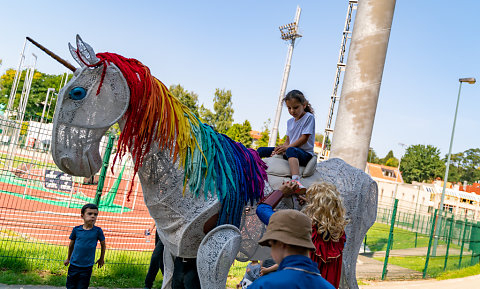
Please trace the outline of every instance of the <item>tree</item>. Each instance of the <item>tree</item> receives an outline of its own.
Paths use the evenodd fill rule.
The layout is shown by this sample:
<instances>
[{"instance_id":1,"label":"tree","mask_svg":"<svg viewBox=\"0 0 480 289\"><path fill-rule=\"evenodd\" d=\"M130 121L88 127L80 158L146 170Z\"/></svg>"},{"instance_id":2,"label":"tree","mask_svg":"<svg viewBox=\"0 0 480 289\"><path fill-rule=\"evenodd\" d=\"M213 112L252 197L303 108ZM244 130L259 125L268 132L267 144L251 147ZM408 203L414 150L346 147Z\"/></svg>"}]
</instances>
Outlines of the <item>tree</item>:
<instances>
[{"instance_id":1,"label":"tree","mask_svg":"<svg viewBox=\"0 0 480 289\"><path fill-rule=\"evenodd\" d=\"M253 139L250 134L251 129L251 125L249 121L245 120L246 121L242 124L234 124L230 127L226 133L226 135L230 137L232 139L243 144L244 145L248 148L250 147L253 141Z\"/></svg>"},{"instance_id":2,"label":"tree","mask_svg":"<svg viewBox=\"0 0 480 289\"><path fill-rule=\"evenodd\" d=\"M270 135L269 126L271 121L269 118L265 123L264 121L264 126L263 126L260 139L257 142L257 147L267 147L268 145Z\"/></svg>"},{"instance_id":3,"label":"tree","mask_svg":"<svg viewBox=\"0 0 480 289\"><path fill-rule=\"evenodd\" d=\"M169 88L170 92L192 111L194 113L198 116L199 115L198 100L198 96L196 93L187 91L179 84L175 85L171 85Z\"/></svg>"},{"instance_id":4,"label":"tree","mask_svg":"<svg viewBox=\"0 0 480 289\"><path fill-rule=\"evenodd\" d=\"M463 158L462 162L463 170L461 177L462 181L466 181L470 183L477 182L480 178L480 169L479 171L480 163L480 151L479 147L474 149L470 149L463 152Z\"/></svg>"},{"instance_id":5,"label":"tree","mask_svg":"<svg viewBox=\"0 0 480 289\"><path fill-rule=\"evenodd\" d=\"M315 142L321 142L319 143L323 142L323 140L324 136L321 134L315 133Z\"/></svg>"},{"instance_id":6,"label":"tree","mask_svg":"<svg viewBox=\"0 0 480 289\"><path fill-rule=\"evenodd\" d=\"M371 148L368 153L367 158L367 162L371 163L375 163L377 164L379 163L379 159L377 155L373 149L374 148Z\"/></svg>"},{"instance_id":7,"label":"tree","mask_svg":"<svg viewBox=\"0 0 480 289\"><path fill-rule=\"evenodd\" d=\"M385 163L386 166L397 167L398 167L399 163L398 158L397 160L394 156L393 158L389 158Z\"/></svg>"},{"instance_id":8,"label":"tree","mask_svg":"<svg viewBox=\"0 0 480 289\"><path fill-rule=\"evenodd\" d=\"M213 113L202 105L199 110L201 118L208 124L212 126L216 131L222 133L226 133L232 125L233 121L233 115L234 111L232 105L232 95L230 90L225 91L225 89L221 90L217 88L215 93L214 100L214 113Z\"/></svg>"},{"instance_id":9,"label":"tree","mask_svg":"<svg viewBox=\"0 0 480 289\"><path fill-rule=\"evenodd\" d=\"M440 153L439 149L431 145L423 145L420 144L416 145L412 145L408 147L401 161L400 168L404 181L408 183L415 181L423 182L424 181L432 181L437 177L441 177L445 169L445 165L440 158Z\"/></svg>"},{"instance_id":10,"label":"tree","mask_svg":"<svg viewBox=\"0 0 480 289\"><path fill-rule=\"evenodd\" d=\"M48 88L54 88L57 92L60 85L62 80L62 75L51 75L36 71L35 71L33 75L32 83L29 97L27 103L25 113L26 118L33 116L41 116L43 111L44 104ZM0 78L0 104L8 105L9 98L13 83L16 71L12 69L8 69ZM20 80L17 89L14 104L14 109L18 108L27 70L24 70L20 76ZM45 118L52 118L55 109L54 106L56 102L57 93L54 93L53 95L49 95L54 98L51 100L52 106L46 113Z\"/></svg>"},{"instance_id":11,"label":"tree","mask_svg":"<svg viewBox=\"0 0 480 289\"><path fill-rule=\"evenodd\" d=\"M384 158L378 160L379 163L385 165L390 166L394 166L394 167L398 166L399 159L395 158L392 150L390 150Z\"/></svg>"}]
</instances>

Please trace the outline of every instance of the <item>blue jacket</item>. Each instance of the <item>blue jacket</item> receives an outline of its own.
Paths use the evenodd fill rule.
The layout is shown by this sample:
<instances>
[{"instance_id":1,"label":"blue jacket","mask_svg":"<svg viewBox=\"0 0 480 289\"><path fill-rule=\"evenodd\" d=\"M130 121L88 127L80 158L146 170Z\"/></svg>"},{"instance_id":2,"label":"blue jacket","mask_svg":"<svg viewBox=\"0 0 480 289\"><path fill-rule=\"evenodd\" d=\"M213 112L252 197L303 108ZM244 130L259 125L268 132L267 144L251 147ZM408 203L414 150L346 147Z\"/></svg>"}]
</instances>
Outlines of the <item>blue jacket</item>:
<instances>
[{"instance_id":1,"label":"blue jacket","mask_svg":"<svg viewBox=\"0 0 480 289\"><path fill-rule=\"evenodd\" d=\"M257 206L256 213L260 220L266 225L268 225L270 217L275 213L275 212L272 207L272 206L262 203Z\"/></svg>"},{"instance_id":2,"label":"blue jacket","mask_svg":"<svg viewBox=\"0 0 480 289\"><path fill-rule=\"evenodd\" d=\"M292 255L284 258L280 264L277 271L261 277L253 282L248 288L251 289L266 289L271 288L280 289L284 288L287 289L308 289L312 288L319 289L336 289L321 276L316 264L309 257L300 255Z\"/></svg>"}]
</instances>

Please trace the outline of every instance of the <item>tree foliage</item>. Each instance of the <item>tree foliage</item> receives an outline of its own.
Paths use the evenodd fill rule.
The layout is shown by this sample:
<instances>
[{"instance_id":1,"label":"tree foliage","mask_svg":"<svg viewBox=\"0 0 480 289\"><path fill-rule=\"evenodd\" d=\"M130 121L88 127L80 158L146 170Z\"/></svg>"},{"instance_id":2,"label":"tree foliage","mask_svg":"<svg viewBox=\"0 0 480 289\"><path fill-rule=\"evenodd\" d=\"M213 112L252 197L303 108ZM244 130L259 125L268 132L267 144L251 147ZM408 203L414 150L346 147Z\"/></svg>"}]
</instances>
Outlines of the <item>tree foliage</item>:
<instances>
[{"instance_id":1,"label":"tree foliage","mask_svg":"<svg viewBox=\"0 0 480 289\"><path fill-rule=\"evenodd\" d=\"M54 98L51 101L52 107L46 110L46 118L51 118L54 112L57 94L62 80L62 75L49 75L35 70L33 76L30 93L27 103L25 114L27 117L32 116L41 116L42 114L46 96L48 88L55 88L56 92L49 96ZM5 108L8 103L16 71L12 69L8 69L0 78L0 104L4 104ZM18 108L27 71L23 70L21 75L17 90L13 108L16 109Z\"/></svg>"},{"instance_id":2,"label":"tree foliage","mask_svg":"<svg viewBox=\"0 0 480 289\"><path fill-rule=\"evenodd\" d=\"M442 177L445 167L445 165L440 158L440 153L439 149L431 145L423 145L419 144L417 145L412 145L407 148L405 153L401 160L400 169L405 182L410 183L413 181L431 181L438 177Z\"/></svg>"},{"instance_id":3,"label":"tree foliage","mask_svg":"<svg viewBox=\"0 0 480 289\"><path fill-rule=\"evenodd\" d=\"M234 124L227 130L226 135L230 137L232 139L243 144L244 145L248 148L252 146L253 139L250 134L251 129L251 125L249 121L245 120L246 121L242 124Z\"/></svg>"},{"instance_id":4,"label":"tree foliage","mask_svg":"<svg viewBox=\"0 0 480 289\"><path fill-rule=\"evenodd\" d=\"M169 88L170 92L177 98L193 112L198 116L199 116L198 100L198 96L196 93L185 90L180 84L176 84L178 85L171 85Z\"/></svg>"},{"instance_id":5,"label":"tree foliage","mask_svg":"<svg viewBox=\"0 0 480 289\"><path fill-rule=\"evenodd\" d=\"M480 148L472 148L460 153L452 154L449 169L449 174L448 181L457 182L462 182L466 181L470 183L476 182L480 180ZM447 155L444 160L446 163Z\"/></svg>"},{"instance_id":6,"label":"tree foliage","mask_svg":"<svg viewBox=\"0 0 480 289\"><path fill-rule=\"evenodd\" d=\"M256 143L257 147L267 147L268 145L270 135L269 126L271 121L269 118L264 124L261 132L261 136L259 140L258 138L257 145Z\"/></svg>"},{"instance_id":7,"label":"tree foliage","mask_svg":"<svg viewBox=\"0 0 480 289\"><path fill-rule=\"evenodd\" d=\"M233 115L234 111L232 105L232 95L230 90L221 89L221 90L217 88L214 97L214 112L212 112L208 109L202 105L199 110L201 118L208 124L212 126L216 131L222 133L226 133L232 125L233 121Z\"/></svg>"},{"instance_id":8,"label":"tree foliage","mask_svg":"<svg viewBox=\"0 0 480 289\"><path fill-rule=\"evenodd\" d=\"M380 164L379 163L379 159L373 148L370 148L369 153L368 151L367 162L372 163Z\"/></svg>"}]
</instances>

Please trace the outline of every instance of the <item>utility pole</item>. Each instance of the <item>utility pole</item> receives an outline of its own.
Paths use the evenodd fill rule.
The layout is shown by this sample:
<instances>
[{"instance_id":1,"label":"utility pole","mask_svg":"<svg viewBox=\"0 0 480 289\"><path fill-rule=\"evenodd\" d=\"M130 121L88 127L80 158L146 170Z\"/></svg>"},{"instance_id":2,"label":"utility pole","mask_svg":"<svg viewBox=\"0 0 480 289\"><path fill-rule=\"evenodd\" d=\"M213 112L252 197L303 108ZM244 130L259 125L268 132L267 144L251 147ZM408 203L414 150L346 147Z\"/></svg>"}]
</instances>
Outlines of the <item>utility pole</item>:
<instances>
[{"instance_id":1,"label":"utility pole","mask_svg":"<svg viewBox=\"0 0 480 289\"><path fill-rule=\"evenodd\" d=\"M301 9L298 5L294 21L294 22L279 27L281 34L282 39L289 42L289 47L287 55L287 59L284 71L281 88L278 101L275 118L268 145L270 148L275 146L278 133L278 128L282 110L282 102L285 95L286 87L287 86L294 46L296 38L303 37L298 32L298 25L300 17Z\"/></svg>"},{"instance_id":2,"label":"utility pole","mask_svg":"<svg viewBox=\"0 0 480 289\"><path fill-rule=\"evenodd\" d=\"M360 0L358 4L352 36L341 93L340 101L334 127L334 135L331 146L329 158L340 158L349 164L363 171L365 169L379 94L394 11L396 0Z\"/></svg>"}]
</instances>

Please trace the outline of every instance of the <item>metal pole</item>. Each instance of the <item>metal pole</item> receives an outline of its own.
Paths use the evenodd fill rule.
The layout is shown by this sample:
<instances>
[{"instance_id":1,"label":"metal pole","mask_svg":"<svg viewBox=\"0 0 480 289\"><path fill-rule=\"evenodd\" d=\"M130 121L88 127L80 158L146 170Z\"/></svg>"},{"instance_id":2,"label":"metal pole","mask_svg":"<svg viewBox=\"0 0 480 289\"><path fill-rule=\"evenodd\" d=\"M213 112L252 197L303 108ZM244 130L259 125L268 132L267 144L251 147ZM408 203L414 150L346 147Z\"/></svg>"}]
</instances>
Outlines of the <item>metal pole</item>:
<instances>
[{"instance_id":1,"label":"metal pole","mask_svg":"<svg viewBox=\"0 0 480 289\"><path fill-rule=\"evenodd\" d=\"M381 83L396 0L363 0L358 2L358 7L356 15L341 94L340 103L335 124L330 158L339 157L354 167L364 170L366 164Z\"/></svg>"},{"instance_id":2,"label":"metal pole","mask_svg":"<svg viewBox=\"0 0 480 289\"><path fill-rule=\"evenodd\" d=\"M418 201L420 189L420 185L418 185L417 195L416 200L416 204L414 214L414 218L412 224L412 231L414 228L414 226L416 215L417 210L418 206ZM418 229L418 224L417 226L417 231Z\"/></svg>"},{"instance_id":3,"label":"metal pole","mask_svg":"<svg viewBox=\"0 0 480 289\"><path fill-rule=\"evenodd\" d=\"M12 84L12 88L10 94L9 103L8 101L7 111L9 111L9 112L13 109L14 101L16 95L17 87L18 89L18 84L20 80L20 76L22 72L21 70L23 63L25 59L25 55L24 55L26 44L26 39L25 39L22 50L20 54L20 59L18 67L15 76L14 80Z\"/></svg>"},{"instance_id":4,"label":"metal pole","mask_svg":"<svg viewBox=\"0 0 480 289\"><path fill-rule=\"evenodd\" d=\"M463 234L461 248L460 252L458 268L461 268L461 265L463 254L465 239L465 238L467 227L468 219L465 219L465 222Z\"/></svg>"},{"instance_id":5,"label":"metal pole","mask_svg":"<svg viewBox=\"0 0 480 289\"><path fill-rule=\"evenodd\" d=\"M293 37L290 41L287 57L286 63L283 76L281 89L280 92L274 121L272 131L269 139L268 146L271 147L275 147L276 141L278 134L278 128L282 110L283 104L283 98L284 98L289 76L294 46L296 37ZM301 9L298 5L297 7L296 14L294 22L296 27L294 31L298 31L298 25L300 17Z\"/></svg>"},{"instance_id":6,"label":"metal pole","mask_svg":"<svg viewBox=\"0 0 480 289\"><path fill-rule=\"evenodd\" d=\"M426 258L425 266L423 272L423 278L425 279L426 277L428 266L430 254L433 237L435 228L435 222L438 209L435 209L434 216L432 219L432 223L430 235L429 240L428 248Z\"/></svg>"},{"instance_id":7,"label":"metal pole","mask_svg":"<svg viewBox=\"0 0 480 289\"><path fill-rule=\"evenodd\" d=\"M440 217L443 209L445 194L446 186L448 180L448 176L449 168L451 157L451 153L455 131L456 121L457 116L460 97L461 93L462 83L467 82L472 84L475 83L475 79L471 78L467 79L466 78L462 79L459 79L460 84L459 85L459 89L457 99L455 112L454 119L449 147L449 150L447 160L445 175L440 204L439 203ZM436 227L435 232L435 236L434 245L432 253L435 256L438 243L438 230ZM441 216L438 222L438 226L442 225L441 224Z\"/></svg>"},{"instance_id":8,"label":"metal pole","mask_svg":"<svg viewBox=\"0 0 480 289\"><path fill-rule=\"evenodd\" d=\"M445 258L443 270L444 272L447 266L448 257L449 253L449 248L452 236L452 229L454 222L454 217L452 216L451 222L449 230L449 233L447 241L447 245Z\"/></svg>"},{"instance_id":9,"label":"metal pole","mask_svg":"<svg viewBox=\"0 0 480 289\"><path fill-rule=\"evenodd\" d=\"M393 234L397 209L398 203L398 199L395 199L393 212L391 220L391 224L390 229L389 236L387 244L387 248L386 250L384 264L382 272L382 280L384 280L386 276L388 269L387 271L387 266L388 262L389 254L392 244L393 240Z\"/></svg>"},{"instance_id":10,"label":"metal pole","mask_svg":"<svg viewBox=\"0 0 480 289\"><path fill-rule=\"evenodd\" d=\"M438 215L442 216L444 202L446 187L448 179L448 175L451 156L451 152L452 148L455 129L459 103L460 97L461 92L462 82L460 82L456 105L456 109L455 112L453 125L452 129L450 142L449 146L449 150L447 158L446 170L445 171L444 182L442 190L441 199L439 206L440 214ZM432 255L435 256L436 254L436 250L438 243L438 234L439 230L437 227L435 230L435 235L434 244L432 252ZM441 216L438 221L438 226L441 226Z\"/></svg>"},{"instance_id":11,"label":"metal pole","mask_svg":"<svg viewBox=\"0 0 480 289\"><path fill-rule=\"evenodd\" d=\"M108 141L103 160L102 168L101 171L97 187L96 195L95 196L94 203L98 206L100 202L100 200L102 193L103 188L106 174L109 163L109 161L115 137L112 133L109 137L109 141Z\"/></svg>"},{"instance_id":12,"label":"metal pole","mask_svg":"<svg viewBox=\"0 0 480 289\"><path fill-rule=\"evenodd\" d=\"M48 103L50 92L55 92L55 89L53 88L48 88L45 101L43 109L41 118L40 123L44 123L43 122L45 114L46 107Z\"/></svg>"}]
</instances>

